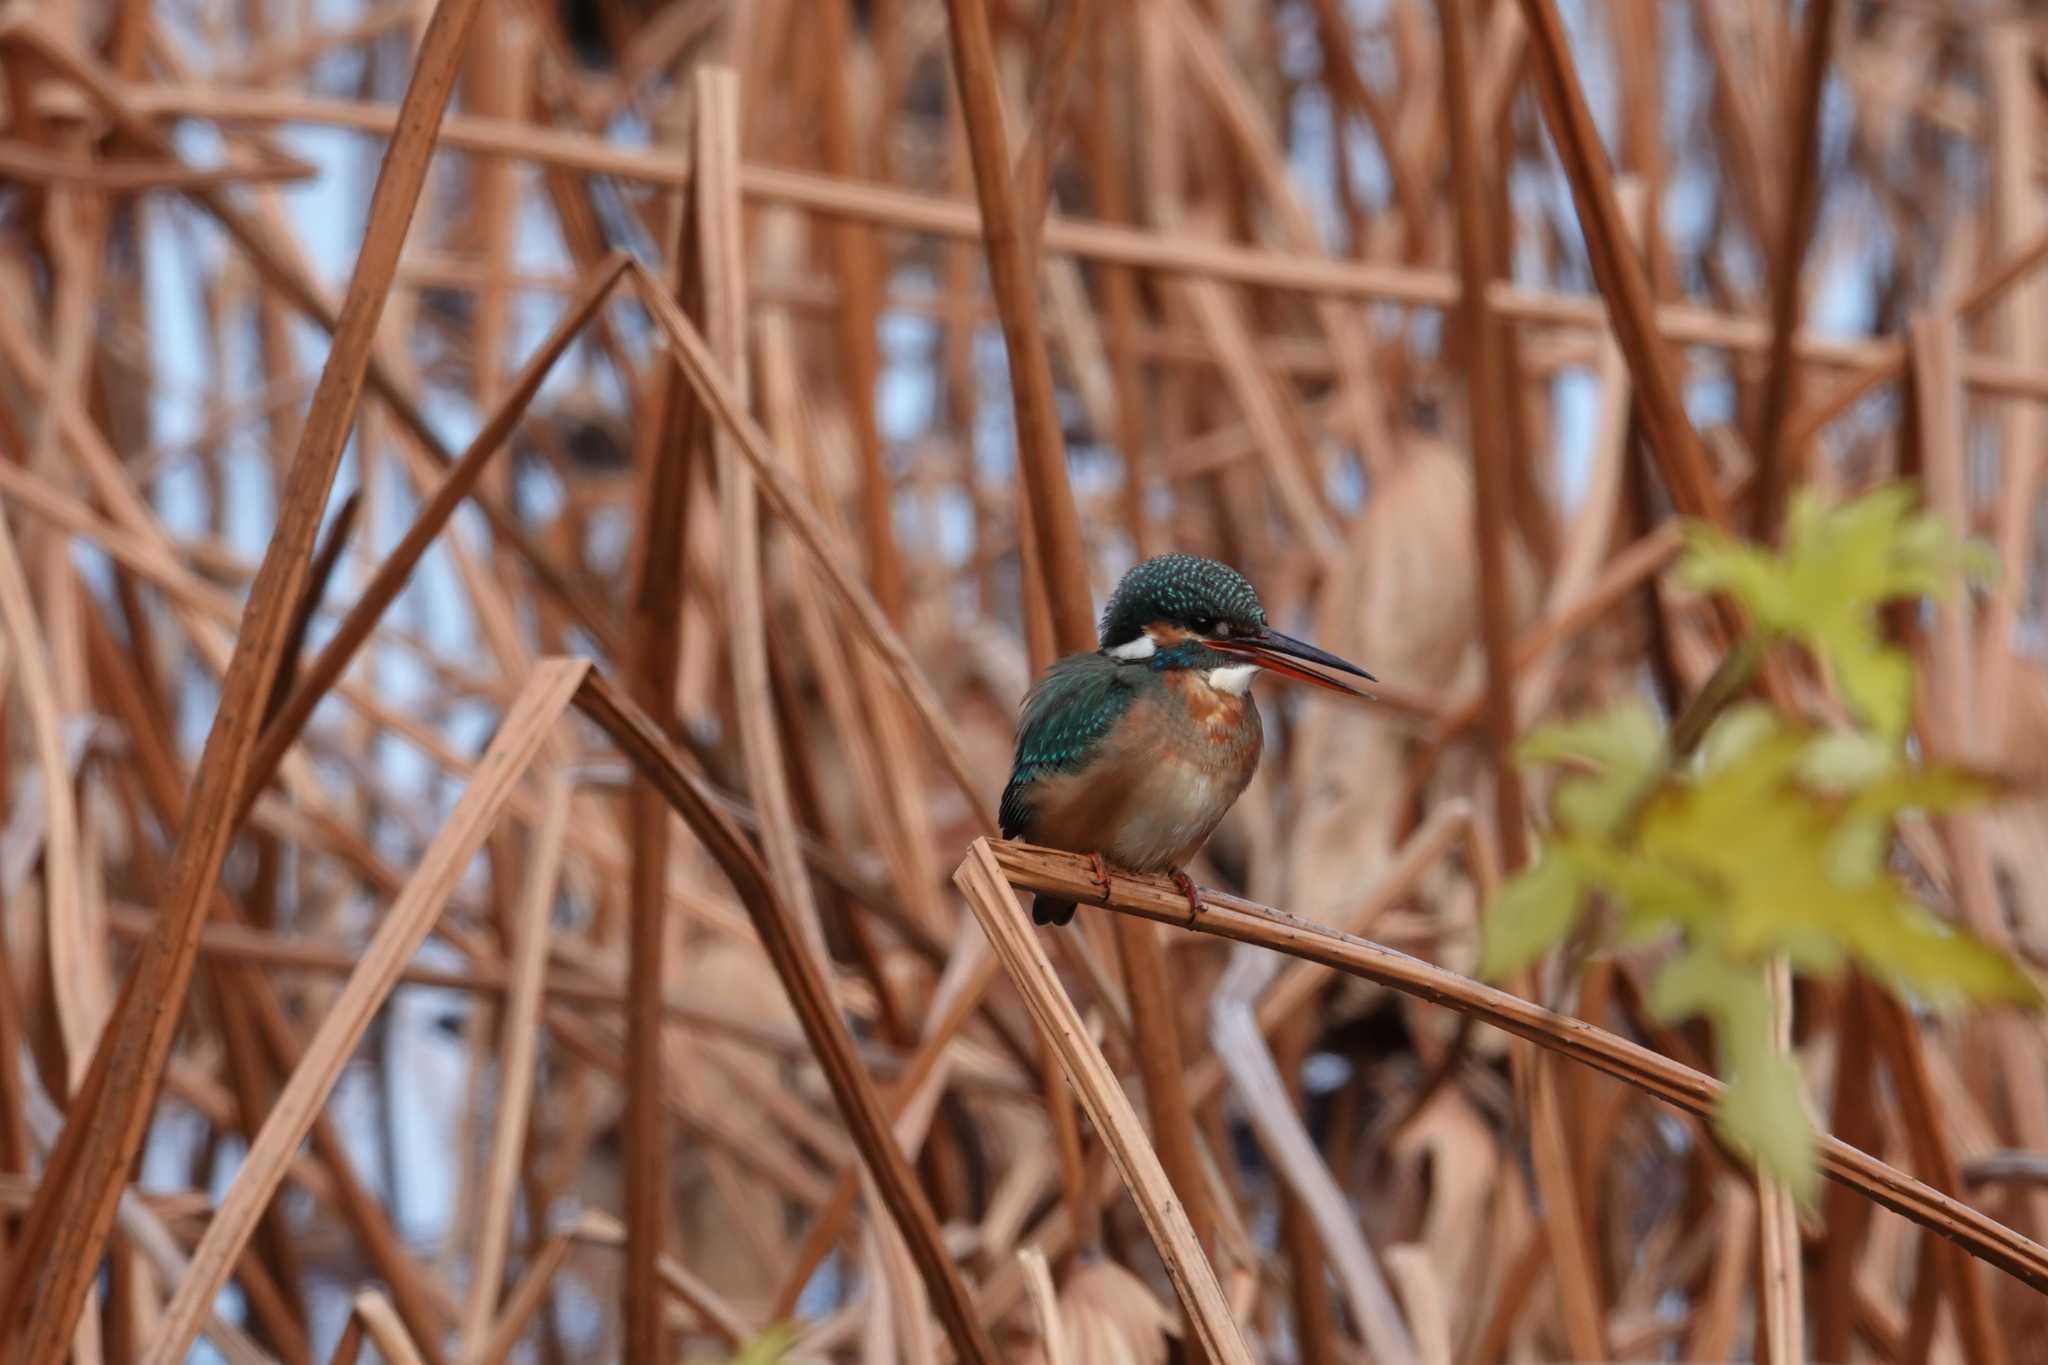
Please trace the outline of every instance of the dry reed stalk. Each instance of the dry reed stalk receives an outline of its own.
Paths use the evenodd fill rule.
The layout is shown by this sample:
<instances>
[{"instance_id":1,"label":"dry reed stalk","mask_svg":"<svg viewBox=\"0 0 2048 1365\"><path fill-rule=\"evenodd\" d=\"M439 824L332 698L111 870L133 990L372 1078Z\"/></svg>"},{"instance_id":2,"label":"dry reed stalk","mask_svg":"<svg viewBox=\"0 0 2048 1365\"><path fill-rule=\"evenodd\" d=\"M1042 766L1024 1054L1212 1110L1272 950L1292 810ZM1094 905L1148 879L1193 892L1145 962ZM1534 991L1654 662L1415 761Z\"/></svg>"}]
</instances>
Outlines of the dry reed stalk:
<instances>
[{"instance_id":1,"label":"dry reed stalk","mask_svg":"<svg viewBox=\"0 0 2048 1365\"><path fill-rule=\"evenodd\" d=\"M1785 435L1800 393L1793 343L1800 319L1804 261L1819 203L1820 105L1836 27L1834 0L1818 0L1807 9L1792 124L1792 156L1784 162L1784 191L1776 206L1777 237L1770 278L1771 345L1765 368L1765 393L1753 441L1758 477L1750 519L1751 529L1760 536L1774 539L1788 492L1805 479L1807 448L1786 443Z\"/></svg>"},{"instance_id":2,"label":"dry reed stalk","mask_svg":"<svg viewBox=\"0 0 2048 1365\"><path fill-rule=\"evenodd\" d=\"M1143 1215L1183 1308L1187 1329L1199 1340L1206 1358L1230 1365L1252 1360L1178 1193L1105 1060L1088 1039L1086 1029L1037 942L987 841L974 842L955 879L1005 969L1059 1055L1063 1067Z\"/></svg>"},{"instance_id":3,"label":"dry reed stalk","mask_svg":"<svg viewBox=\"0 0 2048 1365\"><path fill-rule=\"evenodd\" d=\"M0 1330L11 1333L39 1283L23 1356L32 1365L54 1362L79 1312L112 1220L120 1178L140 1146L194 961L206 892L217 875L233 831L228 819L276 670L289 612L303 585L307 558L363 382L369 350L455 70L455 60L477 8L473 0L450 0L438 8L404 102L409 117L395 135L373 194L368 224L336 337L305 425L273 533L226 679L219 716L200 764L190 809L199 817L187 824L173 857L163 933L149 940L105 1035L94 1068L99 1083L82 1085L79 1098L95 1117L69 1122L51 1164L58 1175L45 1183L29 1216L31 1255L18 1250L0 1316ZM63 1222L54 1213L67 1193L74 1196Z\"/></svg>"},{"instance_id":4,"label":"dry reed stalk","mask_svg":"<svg viewBox=\"0 0 2048 1365\"><path fill-rule=\"evenodd\" d=\"M1784 1183L1760 1174L1757 1179L1760 1254L1758 1272L1760 1283L1760 1357L1777 1365L1795 1365L1806 1358L1804 1274L1799 1221L1792 1194ZM1780 1053L1790 1053L1792 1041L1792 983L1789 963L1780 957L1768 964L1772 1045Z\"/></svg>"},{"instance_id":5,"label":"dry reed stalk","mask_svg":"<svg viewBox=\"0 0 2048 1365\"><path fill-rule=\"evenodd\" d=\"M758 815L762 846L779 892L797 917L821 962L826 961L819 917L801 852L785 761L769 701L768 653L756 493L726 432L712 435L726 573L727 609L742 755ZM693 193L707 341L715 361L744 404L749 390L743 290L745 272L736 176L739 163L738 89L732 72L713 68L697 73L693 99L695 163Z\"/></svg>"},{"instance_id":6,"label":"dry reed stalk","mask_svg":"<svg viewBox=\"0 0 2048 1365\"><path fill-rule=\"evenodd\" d=\"M732 437L771 506L789 525L825 577L838 602L916 712L951 777L986 829L994 828L983 806L979 782L941 702L873 597L839 557L828 532L771 453L769 442L717 369L700 336L642 268L634 266L633 277L649 310L675 350L676 358L698 394Z\"/></svg>"},{"instance_id":7,"label":"dry reed stalk","mask_svg":"<svg viewBox=\"0 0 2048 1365\"><path fill-rule=\"evenodd\" d=\"M663 1282L669 1293L686 1306L711 1331L729 1345L738 1348L759 1335L759 1327L750 1322L735 1308L671 1257L664 1256L659 1264ZM573 1234L577 1240L604 1245L622 1245L624 1229L608 1215L589 1210Z\"/></svg>"},{"instance_id":8,"label":"dry reed stalk","mask_svg":"<svg viewBox=\"0 0 2048 1365\"><path fill-rule=\"evenodd\" d=\"M590 671L587 661L554 660L539 665L507 713L469 788L402 892L287 1081L193 1257L191 1267L166 1310L163 1326L146 1359L166 1363L181 1359L265 1205L283 1177L291 1153L302 1141L376 1009L396 984L404 964L425 938L515 785Z\"/></svg>"},{"instance_id":9,"label":"dry reed stalk","mask_svg":"<svg viewBox=\"0 0 2048 1365\"><path fill-rule=\"evenodd\" d=\"M662 1192L669 1188L669 1136L662 1121L664 1070L662 995L669 950L665 919L671 856L671 817L656 786L644 776L634 784L630 809L631 879L629 883L627 1005L625 1044L626 1279L622 1304L625 1358L634 1365L649 1365L668 1356L657 1265L663 1249L665 1215ZM682 647L680 601L688 542L687 500L704 434L698 413L665 365L662 419L652 426L636 550L638 562L630 617L635 645L629 680L637 704L664 715L677 691ZM687 201L678 205L672 269L678 276L675 293L701 301L705 295L708 262L689 248L701 244L702 218Z\"/></svg>"},{"instance_id":10,"label":"dry reed stalk","mask_svg":"<svg viewBox=\"0 0 2048 1365\"><path fill-rule=\"evenodd\" d=\"M1462 286L1458 316L1464 364L1466 410L1474 462L1473 532L1478 568L1482 644L1486 662L1486 717L1493 762L1496 834L1508 870L1516 870L1527 860L1521 782L1512 757L1516 728L1510 654L1511 619L1506 578L1508 455L1506 444L1504 374L1499 328L1484 295L1492 273L1485 233L1482 182L1486 174L1472 121L1472 95L1464 16L1456 5L1442 5L1438 11L1443 57L1443 91L1457 207L1457 237Z\"/></svg>"},{"instance_id":11,"label":"dry reed stalk","mask_svg":"<svg viewBox=\"0 0 2048 1365\"><path fill-rule=\"evenodd\" d=\"M1629 362L1638 409L1679 510L1716 522L1723 520L1720 495L1711 478L1700 442L1681 401L1666 348L1654 329L1647 280L1640 258L1631 250L1605 160L1555 7L1550 0L1521 0L1536 52L1535 68L1546 122L1565 166L1594 271L1610 309L1617 338Z\"/></svg>"},{"instance_id":12,"label":"dry reed stalk","mask_svg":"<svg viewBox=\"0 0 2048 1365\"><path fill-rule=\"evenodd\" d=\"M1069 96L1079 65L1084 36L1096 28L1085 5L1070 2L1056 5L1049 24L1040 67L1033 80L1031 124L1022 149L1017 155L1011 178L1018 187L1017 217L1024 238L1020 256L1030 274L1035 274L1040 255L1038 241L1051 199L1050 187L1051 171Z\"/></svg>"},{"instance_id":13,"label":"dry reed stalk","mask_svg":"<svg viewBox=\"0 0 2048 1365\"><path fill-rule=\"evenodd\" d=\"M521 1155L525 1145L529 1103L533 1090L547 945L571 803L571 789L558 773L547 783L543 819L522 874L508 986L508 1004L500 1025L501 1053L498 1064L499 1110L490 1146L491 1157L480 1201L481 1221L471 1259L471 1279L462 1325L463 1358L474 1358L484 1351L487 1334L495 1338L492 1316L500 1288ZM546 1209L528 1209L529 1220L543 1221Z\"/></svg>"},{"instance_id":14,"label":"dry reed stalk","mask_svg":"<svg viewBox=\"0 0 2048 1365\"><path fill-rule=\"evenodd\" d=\"M1219 892L1204 891L1205 912L1190 926L1186 902L1164 878L1116 876L1107 901L1085 857L1005 842L992 850L1010 884L1021 890L1058 896L1281 951L1449 1007L1609 1075L1689 1114L1706 1118L1722 1090L1719 1082L1661 1055L1515 996L1416 959ZM1834 1138L1821 1139L1821 1171L2031 1286L2048 1289L2048 1251L2010 1228Z\"/></svg>"},{"instance_id":15,"label":"dry reed stalk","mask_svg":"<svg viewBox=\"0 0 2048 1365\"><path fill-rule=\"evenodd\" d=\"M313 1147L329 1177L328 1203L338 1209L389 1287L398 1308L417 1337L432 1341L439 1326L454 1316L437 1282L424 1274L402 1247L389 1219L357 1175L329 1118L320 1114L312 1127ZM89 631L89 641L102 665L99 679L127 728L147 802L166 829L184 824L187 778L174 759L160 719L151 714L131 669L125 668L104 627ZM230 991L237 992L277 1073L287 1074L298 1066L302 1050L281 1006L264 979L250 972L223 978ZM232 928L236 917L228 900L216 892L209 913ZM342 970L353 971L359 955L350 952Z\"/></svg>"},{"instance_id":16,"label":"dry reed stalk","mask_svg":"<svg viewBox=\"0 0 2048 1365\"><path fill-rule=\"evenodd\" d=\"M893 1122L899 1123L921 1097L937 1098L930 1082L944 1064L945 1055L995 981L999 964L993 956L984 951L974 953L968 976L951 993L941 996L945 1009L926 1023L918 1048L888 1100ZM856 1169L842 1172L826 1205L792 1259L790 1270L772 1301L771 1318L782 1319L794 1312L797 1298L824 1257L841 1240L859 1188Z\"/></svg>"},{"instance_id":17,"label":"dry reed stalk","mask_svg":"<svg viewBox=\"0 0 2048 1365\"><path fill-rule=\"evenodd\" d=\"M2003 748L2019 709L2013 696L2014 634L2022 611L2016 596L2025 580L2032 519L2024 512L2038 500L2042 468L2039 446L2048 425L2034 404L2008 404L2001 415L2000 444L2009 455L2001 471L2005 493L1993 514L1993 539L2003 569L1991 590L1976 660L1979 694L1986 712L1983 738ZM2032 95L2024 78L2025 39L2019 30L2005 25L1987 35L1993 126L1993 232L1999 250L2017 249L2040 233L2043 218L2030 193L2029 167L2035 162L2040 139L2033 120ZM2037 279L2010 292L2002 321L2007 351L2021 367L2038 371L2048 359L2048 333L2039 316L2048 299L2048 289ZM2032 1212L2038 1220L2048 1211L2037 1201Z\"/></svg>"},{"instance_id":18,"label":"dry reed stalk","mask_svg":"<svg viewBox=\"0 0 2048 1365\"><path fill-rule=\"evenodd\" d=\"M964 1361L993 1362L995 1351L938 1236L936 1221L891 1134L874 1086L859 1065L853 1043L814 962L752 848L705 795L698 781L676 760L672 748L651 720L594 671L578 696L578 705L611 736L704 842L748 908L764 946L783 981L886 1207L902 1228L955 1349Z\"/></svg>"},{"instance_id":19,"label":"dry reed stalk","mask_svg":"<svg viewBox=\"0 0 2048 1365\"><path fill-rule=\"evenodd\" d=\"M564 1231L548 1238L537 1253L532 1255L514 1288L507 1296L495 1320L489 1323L489 1334L464 1357L480 1365L503 1365L526 1332L531 1321L551 1291L553 1280L573 1248L572 1236Z\"/></svg>"},{"instance_id":20,"label":"dry reed stalk","mask_svg":"<svg viewBox=\"0 0 2048 1365\"><path fill-rule=\"evenodd\" d=\"M1953 397L1955 327L1942 319L1916 319L1910 331L1918 443L1925 468L1929 506L1954 528L1968 525L1961 416ZM1939 611L1929 653L1929 708L1922 732L1935 751L1972 759L1982 754L1976 709L1971 704L1968 672L1972 659L1970 604L1966 601L1948 604ZM2010 941L1980 818L1964 815L1939 822L1954 871L1953 897L1960 917L1977 934L1996 944ZM2034 1032L2020 1018L1996 1021L1996 1040L2013 1128L2027 1145L2048 1145L2048 1081L2034 1061ZM2036 1227L2048 1216L2048 1198L2037 1195L2028 1201Z\"/></svg>"},{"instance_id":21,"label":"dry reed stalk","mask_svg":"<svg viewBox=\"0 0 2048 1365\"><path fill-rule=\"evenodd\" d=\"M846 378L847 405L860 462L863 557L875 596L891 621L901 623L906 606L904 578L892 525L883 447L874 409L874 391L880 363L874 330L879 304L879 283L873 232L859 221L847 220L834 224L832 262L842 297L836 316L840 349L849 372ZM837 62L823 61L819 71L825 108L820 149L826 168L836 177L852 177L858 172L856 130L844 73ZM817 10L823 25L821 52L846 51L851 0L826 0Z\"/></svg>"},{"instance_id":22,"label":"dry reed stalk","mask_svg":"<svg viewBox=\"0 0 2048 1365\"><path fill-rule=\"evenodd\" d=\"M1069 652L1091 648L1094 640L1086 551L1074 510L1055 408L1051 375L1036 308L1034 232L1020 213L1010 176L1011 158L1004 128L987 15L982 0L947 0L948 33L963 122L966 129L991 283L1004 332L1015 414L1020 483L1029 509L1059 646Z\"/></svg>"},{"instance_id":23,"label":"dry reed stalk","mask_svg":"<svg viewBox=\"0 0 2048 1365\"><path fill-rule=\"evenodd\" d=\"M630 262L623 253L614 253L591 273L584 288L506 389L472 441L420 509L405 534L380 565L314 661L293 682L289 693L266 721L242 799L245 814L327 691L336 684L405 584L415 566L480 479L571 342L601 308Z\"/></svg>"},{"instance_id":24,"label":"dry reed stalk","mask_svg":"<svg viewBox=\"0 0 2048 1365\"><path fill-rule=\"evenodd\" d=\"M0 517L0 616L13 658L13 669L24 697L41 783L43 814L44 912L49 925L46 936L54 1003L65 1045L67 1090L76 1095L104 1020L105 1001L85 998L83 992L97 980L94 946L81 938L84 927L79 891L79 835L74 776L60 734L62 712L22 561L12 535Z\"/></svg>"},{"instance_id":25,"label":"dry reed stalk","mask_svg":"<svg viewBox=\"0 0 2048 1365\"><path fill-rule=\"evenodd\" d=\"M362 1336L375 1345L387 1365L424 1365L425 1358L419 1346L410 1338L388 1299L376 1290L364 1290L356 1296L351 1317L362 1324Z\"/></svg>"},{"instance_id":26,"label":"dry reed stalk","mask_svg":"<svg viewBox=\"0 0 2048 1365\"><path fill-rule=\"evenodd\" d=\"M1454 304L1459 290L1453 272L1338 260L1303 259L1287 253L1054 215L1046 224L1043 247L1095 260L1266 288L1382 301L1441 310ZM777 166L748 163L741 176L746 195L832 217L956 238L978 239L982 230L972 206L936 196ZM308 122L388 134L395 124L388 109L372 103L164 84L118 110L145 128L144 115L213 117L233 121ZM687 160L615 148L596 139L535 131L522 147L520 130L457 115L449 120L443 144L519 151L531 158L661 185L687 184ZM1767 352L1771 336L1767 321L1694 305L1664 305L1650 312L1655 328L1670 344L1708 346L1756 356ZM1600 329L1608 317L1599 297L1498 284L1490 292L1503 317L1522 324ZM1806 365L1856 370L1859 393L1902 372L1903 352L1893 342L1845 341L1804 332L1795 340L1795 352ZM1998 358L1972 352L1962 362L1965 384L1983 392L2048 399L2048 377ZM526 555L533 547L488 503L494 527ZM2003 265L2031 269L2048 253L2048 240Z\"/></svg>"}]
</instances>

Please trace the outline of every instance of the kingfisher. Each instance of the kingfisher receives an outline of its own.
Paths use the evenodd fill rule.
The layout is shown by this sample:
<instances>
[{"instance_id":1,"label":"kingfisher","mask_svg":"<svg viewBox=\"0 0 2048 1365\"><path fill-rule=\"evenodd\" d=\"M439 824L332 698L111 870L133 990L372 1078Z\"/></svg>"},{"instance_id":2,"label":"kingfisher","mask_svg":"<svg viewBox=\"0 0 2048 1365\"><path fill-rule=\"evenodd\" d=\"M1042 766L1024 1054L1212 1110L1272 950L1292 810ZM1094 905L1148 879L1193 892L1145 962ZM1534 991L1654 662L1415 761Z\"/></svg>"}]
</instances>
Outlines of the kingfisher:
<instances>
[{"instance_id":1,"label":"kingfisher","mask_svg":"<svg viewBox=\"0 0 2048 1365\"><path fill-rule=\"evenodd\" d=\"M1021 708L1014 766L999 809L1003 836L1088 855L1106 898L1110 864L1132 873L1168 872L1196 916L1202 911L1201 895L1184 869L1245 789L1260 759L1264 734L1249 685L1261 669L1369 701L1370 695L1318 668L1376 681L1372 675L1335 655L1272 629L1253 585L1226 564L1190 554L1169 554L1140 562L1123 577L1100 618L1098 651L1057 660L1028 693ZM1074 916L1075 903L1042 895L1033 902L1034 924L1064 925Z\"/></svg>"}]
</instances>

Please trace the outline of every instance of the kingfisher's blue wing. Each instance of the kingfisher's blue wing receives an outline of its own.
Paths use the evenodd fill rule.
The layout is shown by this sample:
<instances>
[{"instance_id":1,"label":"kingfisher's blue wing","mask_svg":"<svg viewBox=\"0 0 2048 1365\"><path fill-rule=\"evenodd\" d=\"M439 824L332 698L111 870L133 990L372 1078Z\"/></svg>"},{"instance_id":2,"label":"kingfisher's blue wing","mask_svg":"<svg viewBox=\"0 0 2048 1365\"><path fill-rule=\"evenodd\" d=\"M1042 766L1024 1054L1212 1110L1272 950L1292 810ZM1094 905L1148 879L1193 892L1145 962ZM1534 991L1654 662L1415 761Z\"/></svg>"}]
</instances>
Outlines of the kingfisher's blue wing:
<instances>
[{"instance_id":1,"label":"kingfisher's blue wing","mask_svg":"<svg viewBox=\"0 0 2048 1365\"><path fill-rule=\"evenodd\" d=\"M1054 664L1026 697L1021 710L1017 748L1011 779L1003 795L999 815L1003 836L1016 837L1032 822L1031 787L1042 776L1084 768L1126 712L1135 696L1136 670L1098 653L1068 657Z\"/></svg>"}]
</instances>

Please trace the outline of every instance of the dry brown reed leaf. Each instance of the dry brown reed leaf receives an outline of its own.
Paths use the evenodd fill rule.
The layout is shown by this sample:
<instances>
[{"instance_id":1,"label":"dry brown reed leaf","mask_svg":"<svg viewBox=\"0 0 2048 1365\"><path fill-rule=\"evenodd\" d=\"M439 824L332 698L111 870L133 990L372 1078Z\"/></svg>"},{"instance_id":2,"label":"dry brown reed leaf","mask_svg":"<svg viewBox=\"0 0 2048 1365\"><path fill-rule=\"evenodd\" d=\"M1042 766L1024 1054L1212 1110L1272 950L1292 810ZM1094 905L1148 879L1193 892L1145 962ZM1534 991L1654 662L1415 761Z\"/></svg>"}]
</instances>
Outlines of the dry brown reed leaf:
<instances>
[{"instance_id":1,"label":"dry brown reed leaf","mask_svg":"<svg viewBox=\"0 0 2048 1365\"><path fill-rule=\"evenodd\" d=\"M1045 1256L1035 1246L1018 1249L1016 1259L1024 1272L1038 1330L1038 1358L1046 1365L1070 1365L1066 1328L1062 1320L1051 1275Z\"/></svg>"},{"instance_id":2,"label":"dry brown reed leaf","mask_svg":"<svg viewBox=\"0 0 2048 1365\"><path fill-rule=\"evenodd\" d=\"M1421 1108L1389 1141L1390 1151L1401 1168L1400 1178L1420 1180L1426 1160L1429 1178L1443 1196L1431 1201L1413 1246L1427 1256L1440 1282L1454 1286L1481 1283L1501 1233L1493 1226L1502 1189L1502 1154L1483 1118L1463 1095L1447 1089Z\"/></svg>"},{"instance_id":3,"label":"dry brown reed leaf","mask_svg":"<svg viewBox=\"0 0 2048 1365\"><path fill-rule=\"evenodd\" d=\"M1316 598L1314 639L1379 673L1420 689L1442 691L1451 686L1469 653L1477 610L1477 584L1466 548L1471 536L1471 479L1462 461L1440 442L1412 437L1403 459L1388 471ZM1407 740L1402 730L1369 712L1316 700L1305 703L1289 776L1295 813L1280 862L1294 874L1284 896L1321 918L1335 914L1377 879L1397 834L1399 791L1383 775L1400 769Z\"/></svg>"},{"instance_id":4,"label":"dry brown reed leaf","mask_svg":"<svg viewBox=\"0 0 2048 1365\"><path fill-rule=\"evenodd\" d=\"M1169 1337L1180 1336L1179 1324L1143 1281L1113 1261L1097 1260L1076 1266L1069 1273L1050 1313L1062 1330L1057 1342L1042 1336L1020 1358L1031 1365L1104 1365L1165 1365L1170 1351ZM1039 1255L1035 1250L1019 1251L1019 1258Z\"/></svg>"},{"instance_id":5,"label":"dry brown reed leaf","mask_svg":"<svg viewBox=\"0 0 2048 1365\"><path fill-rule=\"evenodd\" d=\"M1402 1243L1387 1248L1385 1255L1388 1275L1398 1287L1405 1317L1415 1330L1416 1343L1414 1357L1419 1365L1452 1365L1452 1325L1444 1285L1429 1254L1413 1243Z\"/></svg>"}]
</instances>

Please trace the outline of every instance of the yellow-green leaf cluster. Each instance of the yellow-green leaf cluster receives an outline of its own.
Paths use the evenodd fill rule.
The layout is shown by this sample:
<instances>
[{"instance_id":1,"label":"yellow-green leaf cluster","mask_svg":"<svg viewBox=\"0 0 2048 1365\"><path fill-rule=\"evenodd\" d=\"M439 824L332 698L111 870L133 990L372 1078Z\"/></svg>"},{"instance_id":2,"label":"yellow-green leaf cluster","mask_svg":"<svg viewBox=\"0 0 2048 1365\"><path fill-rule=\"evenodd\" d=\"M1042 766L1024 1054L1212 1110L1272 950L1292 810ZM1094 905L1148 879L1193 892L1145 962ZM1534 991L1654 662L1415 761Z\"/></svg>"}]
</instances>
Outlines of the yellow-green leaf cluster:
<instances>
[{"instance_id":1,"label":"yellow-green leaf cluster","mask_svg":"<svg viewBox=\"0 0 2048 1365\"><path fill-rule=\"evenodd\" d=\"M1837 687L1861 720L1887 739L1902 740L1910 721L1913 675L1910 657L1881 639L1876 612L1885 602L1911 598L1942 598L1954 591L1963 572L1988 577L1993 560L1954 537L1938 518L1914 509L1914 491L1906 484L1887 484L1837 508L1827 508L1813 489L1798 490L1788 507L1782 552L1739 541L1710 526L1688 526L1686 555L1679 568L1680 580L1697 589L1725 592L1740 603L1756 628L1767 637L1796 636L1826 662Z\"/></svg>"},{"instance_id":2,"label":"yellow-green leaf cluster","mask_svg":"<svg viewBox=\"0 0 2048 1365\"><path fill-rule=\"evenodd\" d=\"M1570 936L1598 905L1619 942L1673 942L1650 984L1648 1004L1664 1020L1704 1017L1712 1024L1727 1090L1716 1119L1725 1138L1807 1199L1815 1182L1814 1139L1795 1065L1773 1047L1767 966L1781 955L1803 972L1826 974L1852 963L1898 994L1935 1007L1994 1002L2037 1003L2035 984L2006 956L1924 907L1888 863L1897 820L1906 811L1941 812L1995 798L2001 781L1961 767L1913 763L1904 742L1913 681L1910 657L1882 642L1874 613L1887 598L1937 591L1964 560L1901 490L1882 491L1827 513L1807 494L1796 501L1782 554L1697 533L1682 570L1692 582L1732 593L1766 632L1792 634L1826 661L1864 728L1834 731L1796 722L1761 704L1735 704L1716 718L1693 755L1673 755L1664 726L1647 705L1631 701L1532 733L1520 749L1525 765L1559 767L1551 810L1555 827L1540 860L1510 881L1487 911L1482 971L1497 978L1521 970Z\"/></svg>"}]
</instances>

